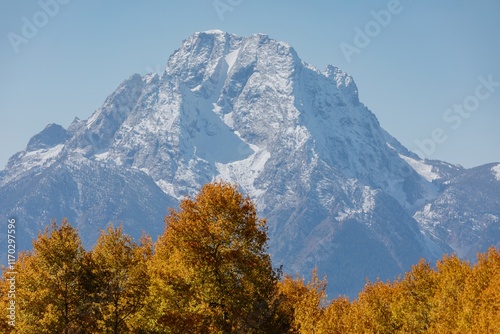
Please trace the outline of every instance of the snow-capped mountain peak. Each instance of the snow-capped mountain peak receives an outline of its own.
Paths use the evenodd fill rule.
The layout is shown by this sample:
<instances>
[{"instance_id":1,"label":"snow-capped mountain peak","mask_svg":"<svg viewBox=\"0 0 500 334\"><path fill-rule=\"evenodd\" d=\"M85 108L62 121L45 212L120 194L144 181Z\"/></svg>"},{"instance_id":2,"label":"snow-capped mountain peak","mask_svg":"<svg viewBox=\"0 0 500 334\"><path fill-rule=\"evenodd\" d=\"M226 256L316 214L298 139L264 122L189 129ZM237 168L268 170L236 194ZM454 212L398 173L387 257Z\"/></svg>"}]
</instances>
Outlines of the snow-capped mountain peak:
<instances>
[{"instance_id":1,"label":"snow-capped mountain peak","mask_svg":"<svg viewBox=\"0 0 500 334\"><path fill-rule=\"evenodd\" d=\"M87 120L76 119L67 129L52 124L30 140L26 150L13 156L5 170L0 173L0 195L2 206L13 208L5 214L22 216L26 233L32 235L52 218L66 216L78 226L88 244L93 242L94 230L110 221L123 222L134 231L145 229L156 235L163 229L162 215L166 206L175 206L183 196L192 196L206 183L218 178L235 182L256 202L260 214L268 219L272 259L290 272L309 273L314 266L331 276L335 292L352 294L365 283L365 278L390 278L407 269L422 256L433 260L452 247L463 247L458 243L447 243L436 231L436 213L431 208L446 195L455 198L456 191L446 192L447 187L459 188L470 177L481 178L483 169L473 173L443 162L421 160L383 130L374 114L359 101L358 89L351 76L334 66L328 66L324 72L303 61L291 45L260 34L242 37L217 30L194 33L169 58L164 72L160 74L133 75L122 83ZM497 164L487 171L498 179L500 172ZM500 216L492 211L489 222Z\"/></svg>"}]
</instances>

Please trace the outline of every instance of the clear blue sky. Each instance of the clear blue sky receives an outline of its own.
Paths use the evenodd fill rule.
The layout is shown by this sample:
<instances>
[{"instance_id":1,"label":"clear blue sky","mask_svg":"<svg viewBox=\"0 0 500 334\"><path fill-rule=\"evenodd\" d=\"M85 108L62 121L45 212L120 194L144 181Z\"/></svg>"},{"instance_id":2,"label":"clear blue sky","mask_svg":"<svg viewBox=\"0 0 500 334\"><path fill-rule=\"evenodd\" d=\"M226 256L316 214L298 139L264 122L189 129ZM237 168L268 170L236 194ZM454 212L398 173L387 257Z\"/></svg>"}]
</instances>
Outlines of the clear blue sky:
<instances>
[{"instance_id":1,"label":"clear blue sky","mask_svg":"<svg viewBox=\"0 0 500 334\"><path fill-rule=\"evenodd\" d=\"M365 0L361 1L225 0L150 0L146 1L118 0L27 0L23 1L5 0L0 3L0 170L10 156L24 148L30 137L41 130L49 123L57 123L66 127L76 117L86 119L94 112L122 81L134 73L142 74L163 69L170 54L192 33L215 28L243 36L260 32L293 45L303 60L321 69L332 63L351 74L358 85L361 101L377 115L383 127L410 149L417 150L416 140L426 140L430 158L440 159L470 167L484 163L500 161L500 86L485 87L478 78L500 83L500 2L496 0L461 1L399 0L381 1ZM392 10L391 18L377 23L371 11ZM357 48L348 61L340 46L348 44ZM371 34L369 43L356 36L356 27ZM466 103L469 111L462 108L461 115L453 106ZM28 24L38 24L38 31L29 31ZM55 1L59 4L59 8L44 5ZM437 140L429 139L437 128ZM218 13L214 5L220 6Z\"/></svg>"}]
</instances>

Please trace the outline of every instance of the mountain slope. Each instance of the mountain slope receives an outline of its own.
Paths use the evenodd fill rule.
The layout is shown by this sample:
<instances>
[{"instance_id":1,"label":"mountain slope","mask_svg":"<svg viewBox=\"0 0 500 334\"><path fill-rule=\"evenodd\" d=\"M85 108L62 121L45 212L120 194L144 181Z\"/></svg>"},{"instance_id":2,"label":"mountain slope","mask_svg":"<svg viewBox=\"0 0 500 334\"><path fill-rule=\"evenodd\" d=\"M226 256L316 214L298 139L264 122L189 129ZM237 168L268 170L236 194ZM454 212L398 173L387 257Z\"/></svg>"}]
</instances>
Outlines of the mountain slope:
<instances>
[{"instance_id":1,"label":"mountain slope","mask_svg":"<svg viewBox=\"0 0 500 334\"><path fill-rule=\"evenodd\" d=\"M127 230L137 237L142 229L154 235L160 233L166 206L176 206L183 196L192 195L205 183L217 178L235 182L254 199L262 216L268 218L271 255L276 266L282 264L287 272L308 275L314 266L331 278L330 293L354 295L364 284L366 278L391 278L407 269L421 257L433 260L457 247L470 247L469 253L484 246L478 241L472 245L451 242L445 234L436 232L442 221L422 215L429 203L442 203L441 212L446 215L446 190L450 181L465 170L445 163L422 161L381 128L374 114L359 101L356 85L351 77L336 67L330 66L323 72L302 61L291 46L260 34L240 38L217 30L193 34L171 55L164 73L132 76L121 84L89 119L74 121L67 130L53 124L31 139L26 150L13 156L0 176L0 192L4 216L16 216L30 237L53 217L66 216L80 228L87 246L95 241L96 231L110 221L126 223ZM492 198L499 198L498 184L491 187ZM475 215L480 208L472 207L468 211ZM493 221L499 214L490 210ZM477 234L487 233L479 227Z\"/></svg>"},{"instance_id":2,"label":"mountain slope","mask_svg":"<svg viewBox=\"0 0 500 334\"><path fill-rule=\"evenodd\" d=\"M474 168L464 170L445 181L443 189L437 198L416 212L414 217L421 225L425 233L447 243L461 257L475 262L477 252L486 252L490 246L500 247L500 198L499 194L500 186L500 164L487 164Z\"/></svg>"}]
</instances>

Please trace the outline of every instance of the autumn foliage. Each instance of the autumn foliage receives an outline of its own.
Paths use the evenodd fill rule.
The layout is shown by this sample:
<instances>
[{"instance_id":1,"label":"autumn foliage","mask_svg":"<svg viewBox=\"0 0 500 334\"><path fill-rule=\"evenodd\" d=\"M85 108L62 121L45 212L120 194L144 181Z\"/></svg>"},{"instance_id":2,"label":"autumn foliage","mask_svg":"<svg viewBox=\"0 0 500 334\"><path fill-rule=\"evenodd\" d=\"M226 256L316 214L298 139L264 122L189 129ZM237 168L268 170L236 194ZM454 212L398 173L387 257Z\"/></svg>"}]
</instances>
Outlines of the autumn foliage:
<instances>
[{"instance_id":1,"label":"autumn foliage","mask_svg":"<svg viewBox=\"0 0 500 334\"><path fill-rule=\"evenodd\" d=\"M20 254L16 267L16 327L7 323L9 283L6 276L0 281L1 333L292 333L500 333L500 252L493 248L484 254L479 254L477 263L473 266L455 256L445 256L434 267L422 260L403 276L391 282L369 282L354 301L342 296L328 301L326 294L327 278L320 278L314 270L308 283L302 277L282 276L280 270L273 269L267 249L267 230L265 220L259 219L252 201L240 193L234 185L215 181L205 186L195 198L187 198L182 201L179 210L171 210L165 219L165 231L154 244L148 235L136 242L119 227L111 225L103 231L93 249L88 251L83 248L76 229L65 220L59 225L54 222L33 243L33 251Z\"/></svg>"}]
</instances>

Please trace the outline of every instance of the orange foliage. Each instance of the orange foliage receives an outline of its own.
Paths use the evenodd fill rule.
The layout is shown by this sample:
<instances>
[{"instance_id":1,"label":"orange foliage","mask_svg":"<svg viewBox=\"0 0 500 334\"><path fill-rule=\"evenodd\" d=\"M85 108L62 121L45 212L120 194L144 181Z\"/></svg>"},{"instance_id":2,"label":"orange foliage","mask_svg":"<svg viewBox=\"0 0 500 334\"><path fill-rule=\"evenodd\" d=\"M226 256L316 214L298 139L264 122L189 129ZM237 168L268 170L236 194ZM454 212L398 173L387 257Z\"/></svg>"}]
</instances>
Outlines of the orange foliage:
<instances>
[{"instance_id":1,"label":"orange foliage","mask_svg":"<svg viewBox=\"0 0 500 334\"><path fill-rule=\"evenodd\" d=\"M165 233L154 244L147 235L137 244L119 228L110 227L102 232L95 248L88 252L83 249L77 231L64 219L60 226L54 223L34 240L34 251L20 255L16 265L16 328L7 325L9 284L6 269L0 282L0 304L3 316L0 320L0 332L5 333L291 333L324 334L357 333L500 333L500 251L492 247L485 254L479 254L477 263L473 266L455 256L444 256L434 267L422 260L403 276L392 282L368 282L355 301L341 296L328 302L325 292L326 278L320 280L314 270L310 282L286 275L281 280L279 272L273 270L267 248L267 229L265 220L259 219L252 201L240 193L234 185L221 182L206 184L195 199L188 198L182 201L179 210L171 210L165 221Z\"/></svg>"}]
</instances>

